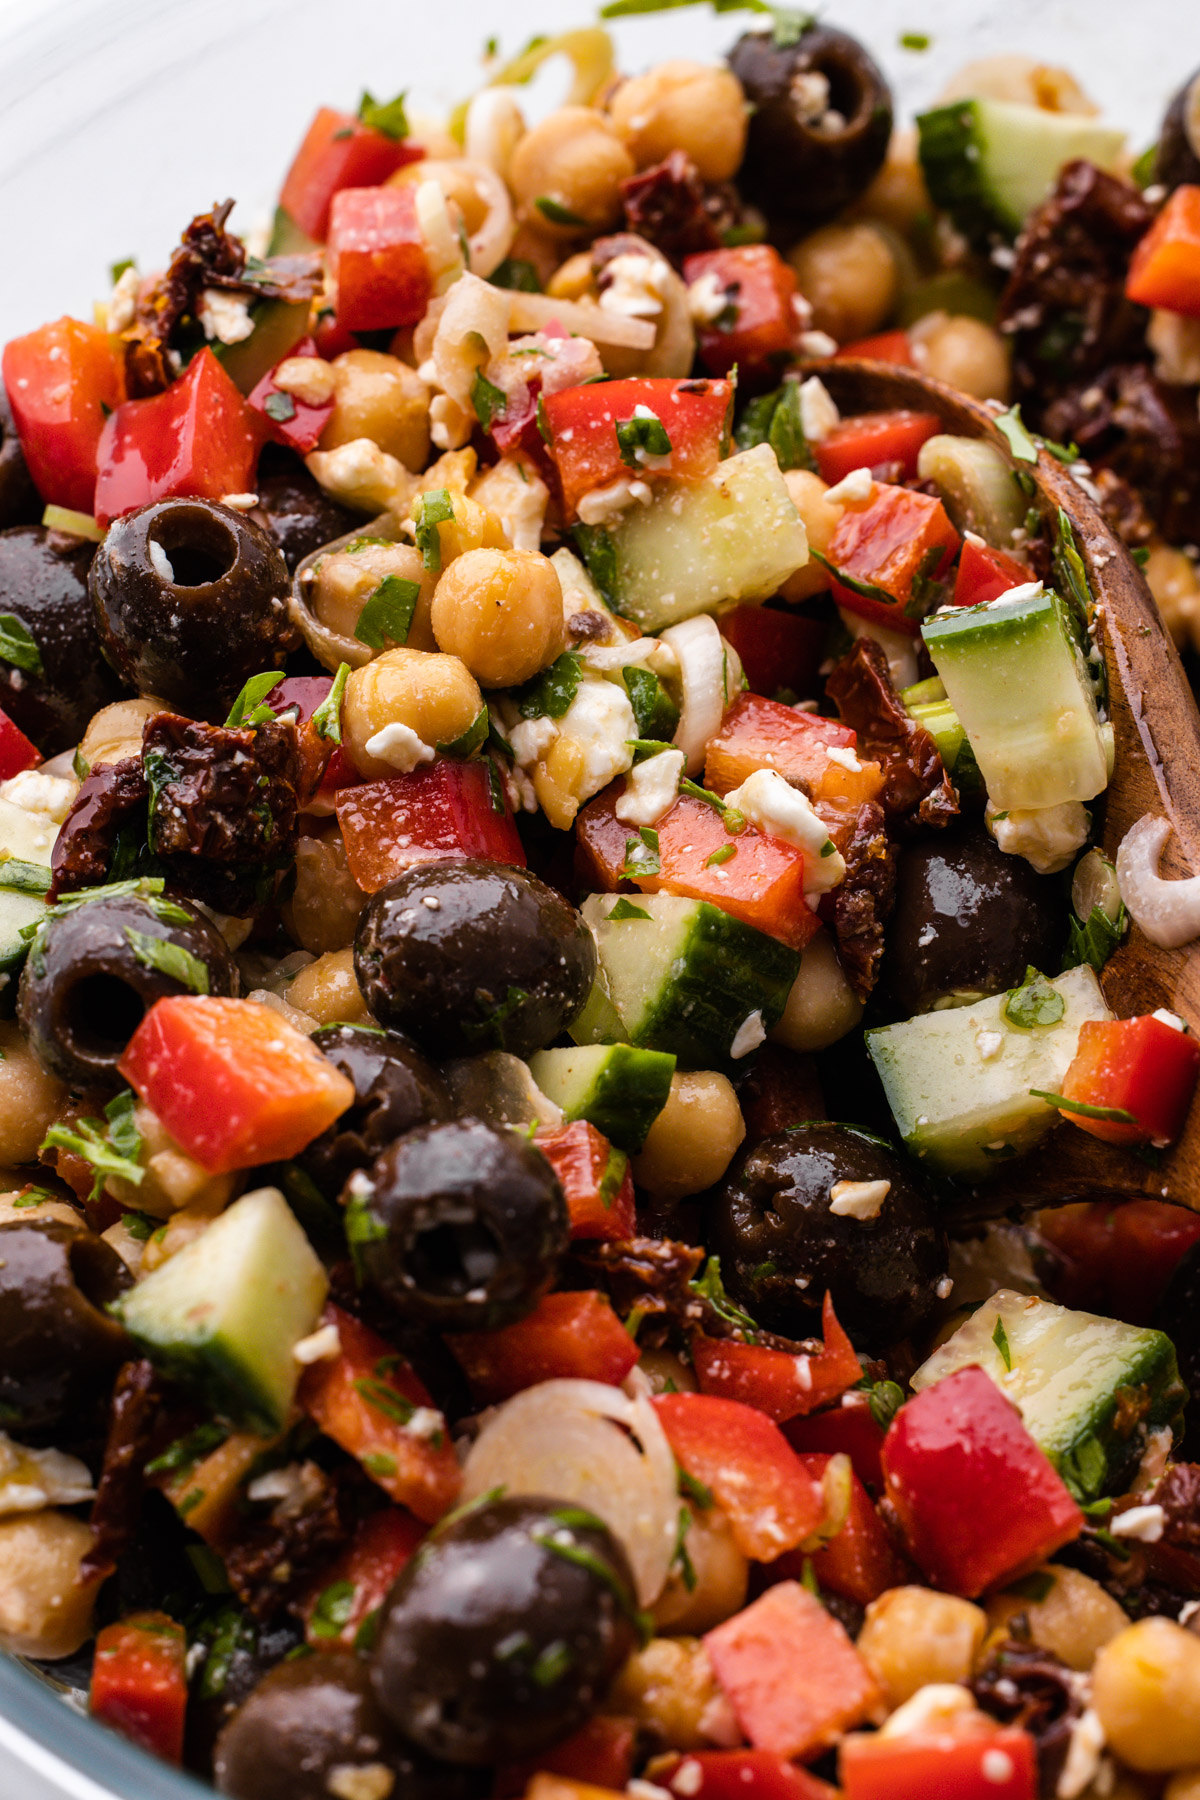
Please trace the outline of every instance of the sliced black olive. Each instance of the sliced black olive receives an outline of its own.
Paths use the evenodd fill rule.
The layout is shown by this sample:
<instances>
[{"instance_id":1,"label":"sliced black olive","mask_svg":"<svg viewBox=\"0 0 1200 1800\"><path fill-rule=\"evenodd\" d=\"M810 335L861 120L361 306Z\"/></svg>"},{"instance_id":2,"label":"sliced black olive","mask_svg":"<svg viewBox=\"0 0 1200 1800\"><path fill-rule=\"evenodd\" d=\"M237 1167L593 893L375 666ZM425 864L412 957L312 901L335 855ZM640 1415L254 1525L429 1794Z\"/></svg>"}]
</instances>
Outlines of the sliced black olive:
<instances>
[{"instance_id":1,"label":"sliced black olive","mask_svg":"<svg viewBox=\"0 0 1200 1800\"><path fill-rule=\"evenodd\" d=\"M0 655L0 705L47 758L78 743L91 715L120 696L121 686L103 658L88 593L88 572L96 547L90 542L32 524L0 532L0 614L11 614L33 641L19 649L20 663Z\"/></svg>"},{"instance_id":2,"label":"sliced black olive","mask_svg":"<svg viewBox=\"0 0 1200 1800\"><path fill-rule=\"evenodd\" d=\"M865 189L885 159L893 122L892 96L884 76L858 39L831 27L813 24L792 43L778 44L774 33L747 33L736 42L728 58L751 106L746 153L737 178L741 193L773 218L794 226L811 227L836 215Z\"/></svg>"},{"instance_id":3,"label":"sliced black olive","mask_svg":"<svg viewBox=\"0 0 1200 1800\"><path fill-rule=\"evenodd\" d=\"M551 1043L580 1011L596 974L596 945L578 913L553 889L526 870L467 860L414 867L377 892L364 910L355 943L355 972L370 1011L382 1024L409 1036L436 1056L456 1056L500 1048L523 1058Z\"/></svg>"},{"instance_id":4,"label":"sliced black olive","mask_svg":"<svg viewBox=\"0 0 1200 1800\"><path fill-rule=\"evenodd\" d=\"M419 1126L447 1121L453 1116L449 1095L440 1074L414 1046L398 1034L347 1024L334 1024L314 1032L312 1041L355 1085L355 1102L337 1121L310 1144L296 1161L326 1198L334 1201L354 1170L369 1168L379 1155L399 1137Z\"/></svg>"},{"instance_id":5,"label":"sliced black olive","mask_svg":"<svg viewBox=\"0 0 1200 1800\"><path fill-rule=\"evenodd\" d=\"M256 481L260 512L265 518L267 531L282 554L290 576L303 559L330 542L362 526L361 516L338 504L314 481L298 458L276 446L267 446L261 459Z\"/></svg>"},{"instance_id":6,"label":"sliced black olive","mask_svg":"<svg viewBox=\"0 0 1200 1800\"><path fill-rule=\"evenodd\" d=\"M479 1766L535 1754L580 1726L595 1708L635 1640L633 1582L625 1555L608 1529L592 1515L550 1499L510 1497L479 1505L431 1537L402 1573L384 1605L380 1634L371 1660L373 1684L382 1707L398 1728L433 1754L454 1763Z\"/></svg>"},{"instance_id":7,"label":"sliced black olive","mask_svg":"<svg viewBox=\"0 0 1200 1800\"><path fill-rule=\"evenodd\" d=\"M299 639L287 613L288 575L281 553L262 529L234 509L203 499L165 499L114 521L91 566L90 591L105 653L118 673L141 693L161 696L193 717L221 720L248 677L261 671L280 667Z\"/></svg>"},{"instance_id":8,"label":"sliced black olive","mask_svg":"<svg viewBox=\"0 0 1200 1800\"><path fill-rule=\"evenodd\" d=\"M118 1083L117 1064L145 1012L162 997L187 993L236 994L236 970L224 939L206 916L178 897L129 893L68 905L45 921L27 956L18 995L18 1019L32 1049L46 1068L74 1087L112 1087Z\"/></svg>"},{"instance_id":9,"label":"sliced black olive","mask_svg":"<svg viewBox=\"0 0 1200 1800\"><path fill-rule=\"evenodd\" d=\"M1162 124L1155 165L1155 181L1171 189L1184 184L1200 184L1200 71L1191 75L1170 101Z\"/></svg>"},{"instance_id":10,"label":"sliced black olive","mask_svg":"<svg viewBox=\"0 0 1200 1800\"><path fill-rule=\"evenodd\" d=\"M1067 923L1061 883L1037 874L1024 858L1002 852L982 826L975 825L906 844L900 854L896 902L887 930L886 947L878 996L893 1017L906 1018L949 1003L967 1003L1021 984L1027 967L1057 969Z\"/></svg>"},{"instance_id":11,"label":"sliced black olive","mask_svg":"<svg viewBox=\"0 0 1200 1800\"><path fill-rule=\"evenodd\" d=\"M937 1303L936 1288L947 1272L947 1244L932 1201L915 1173L892 1148L864 1131L833 1123L811 1122L771 1136L737 1160L708 1203L713 1242L728 1290L760 1324L795 1338L818 1332L823 1295L829 1289L839 1319L855 1339L870 1348L882 1347L920 1327ZM881 1198L864 1185L887 1184Z\"/></svg>"},{"instance_id":12,"label":"sliced black olive","mask_svg":"<svg viewBox=\"0 0 1200 1800\"><path fill-rule=\"evenodd\" d=\"M130 1350L126 1332L103 1310L131 1284L127 1268L111 1246L85 1229L57 1221L0 1224L0 1427L17 1434L42 1431L74 1416L80 1406L97 1392Z\"/></svg>"},{"instance_id":13,"label":"sliced black olive","mask_svg":"<svg viewBox=\"0 0 1200 1800\"><path fill-rule=\"evenodd\" d=\"M0 529L39 523L43 512L43 503L28 469L4 386L0 382Z\"/></svg>"},{"instance_id":14,"label":"sliced black olive","mask_svg":"<svg viewBox=\"0 0 1200 1800\"><path fill-rule=\"evenodd\" d=\"M368 1172L354 1174L345 1188L347 1233L364 1278L405 1317L453 1330L494 1329L525 1315L550 1286L569 1239L569 1216L559 1183L545 1156L514 1133L468 1119L413 1130L391 1145Z\"/></svg>"}]
</instances>

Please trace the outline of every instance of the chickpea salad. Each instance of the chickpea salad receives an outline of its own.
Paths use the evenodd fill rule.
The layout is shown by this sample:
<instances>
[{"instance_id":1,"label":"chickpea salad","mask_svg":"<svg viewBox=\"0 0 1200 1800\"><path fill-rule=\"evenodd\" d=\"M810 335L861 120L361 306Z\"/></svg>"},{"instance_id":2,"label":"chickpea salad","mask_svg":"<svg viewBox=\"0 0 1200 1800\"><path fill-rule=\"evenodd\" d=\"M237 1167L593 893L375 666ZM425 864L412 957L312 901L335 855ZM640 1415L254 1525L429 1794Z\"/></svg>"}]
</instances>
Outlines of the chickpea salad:
<instances>
[{"instance_id":1,"label":"chickpea salad","mask_svg":"<svg viewBox=\"0 0 1200 1800\"><path fill-rule=\"evenodd\" d=\"M117 264L107 299L9 342L0 371L0 1647L52 1673L102 1724L243 1800L1196 1800L1200 1784L1200 1465L1187 1461L1200 1368L1200 1215L1158 1199L1039 1206L1037 1167L1086 1132L1102 1158L1154 1160L1183 1133L1200 1065L1194 1022L1166 1010L1116 1017L1099 978L1131 929L1178 948L1200 935L1194 883L1159 879L1166 821L1143 818L1110 862L1096 841L1116 754L1086 548L1069 506L1048 508L1037 470L1057 458L1139 563L1176 642L1200 642L1200 76L1170 100L1158 143L1138 157L1065 71L1017 55L969 65L916 125L899 124L872 50L833 25L759 3L720 67L681 58L626 75L601 24L485 57L484 86L444 120L377 98L319 108L290 163L270 233L235 232L229 199L190 221L162 270ZM535 120L522 89L548 59L569 65L568 100ZM1026 1169L1024 1206L987 1199ZM609 17L680 1L614 0Z\"/></svg>"}]
</instances>

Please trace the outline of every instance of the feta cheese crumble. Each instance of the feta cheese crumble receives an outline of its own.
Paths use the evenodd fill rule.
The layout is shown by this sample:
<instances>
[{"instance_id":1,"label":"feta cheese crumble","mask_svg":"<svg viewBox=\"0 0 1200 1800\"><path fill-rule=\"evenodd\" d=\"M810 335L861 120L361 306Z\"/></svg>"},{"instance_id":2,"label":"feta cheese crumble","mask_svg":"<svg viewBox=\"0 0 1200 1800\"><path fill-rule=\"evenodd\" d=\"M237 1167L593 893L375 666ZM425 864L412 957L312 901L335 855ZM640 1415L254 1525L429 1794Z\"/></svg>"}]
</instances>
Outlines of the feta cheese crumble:
<instances>
[{"instance_id":1,"label":"feta cheese crumble","mask_svg":"<svg viewBox=\"0 0 1200 1800\"><path fill-rule=\"evenodd\" d=\"M634 766L627 777L624 791L614 805L615 816L624 823L640 827L652 827L674 805L685 760L682 751L668 750L649 757Z\"/></svg>"},{"instance_id":2,"label":"feta cheese crumble","mask_svg":"<svg viewBox=\"0 0 1200 1800\"><path fill-rule=\"evenodd\" d=\"M859 1220L871 1220L878 1216L892 1186L889 1179L863 1181L843 1180L834 1183L830 1191L830 1212L837 1216L852 1217Z\"/></svg>"},{"instance_id":3,"label":"feta cheese crumble","mask_svg":"<svg viewBox=\"0 0 1200 1800\"><path fill-rule=\"evenodd\" d=\"M409 773L419 765L434 761L436 750L424 742L412 728L398 721L389 723L367 740L365 747L368 754L387 764L399 773Z\"/></svg>"},{"instance_id":4,"label":"feta cheese crumble","mask_svg":"<svg viewBox=\"0 0 1200 1800\"><path fill-rule=\"evenodd\" d=\"M755 771L735 790L726 796L727 804L744 815L749 821L766 834L780 838L805 852L805 899L835 888L846 876L846 866L843 858L832 842L825 825L806 796L787 782L777 771L762 769Z\"/></svg>"}]
</instances>

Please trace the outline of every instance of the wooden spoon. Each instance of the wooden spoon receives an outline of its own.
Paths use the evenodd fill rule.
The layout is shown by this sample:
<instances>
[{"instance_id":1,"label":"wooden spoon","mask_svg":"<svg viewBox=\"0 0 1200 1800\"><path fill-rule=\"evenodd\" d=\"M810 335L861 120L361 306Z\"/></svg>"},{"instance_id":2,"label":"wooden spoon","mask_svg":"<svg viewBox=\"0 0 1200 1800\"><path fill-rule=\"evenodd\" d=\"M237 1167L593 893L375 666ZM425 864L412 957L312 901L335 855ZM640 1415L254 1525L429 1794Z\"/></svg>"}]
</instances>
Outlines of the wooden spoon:
<instances>
[{"instance_id":1,"label":"wooden spoon","mask_svg":"<svg viewBox=\"0 0 1200 1800\"><path fill-rule=\"evenodd\" d=\"M1101 847L1112 860L1127 829L1147 812L1168 821L1172 830L1160 871L1166 879L1200 873L1200 714L1180 661L1143 577L1098 508L1057 459L1042 450L1037 466L1022 464L1036 481L1036 505L1051 527L1060 506L1074 524L1097 611L1097 631L1107 669L1116 754L1114 774L1102 803ZM1026 1156L963 1194L966 1210L988 1213L1096 1198L1143 1197L1166 1199L1200 1211L1200 1106L1196 1103L1179 1142L1163 1155L1159 1166L1063 1123ZM850 359L814 368L845 413L907 408L938 413L950 434L985 438L1013 459L988 407L910 369ZM1167 1007L1200 1031L1200 941L1170 951L1151 943L1135 925L1099 977L1113 1013L1125 1018Z\"/></svg>"}]
</instances>

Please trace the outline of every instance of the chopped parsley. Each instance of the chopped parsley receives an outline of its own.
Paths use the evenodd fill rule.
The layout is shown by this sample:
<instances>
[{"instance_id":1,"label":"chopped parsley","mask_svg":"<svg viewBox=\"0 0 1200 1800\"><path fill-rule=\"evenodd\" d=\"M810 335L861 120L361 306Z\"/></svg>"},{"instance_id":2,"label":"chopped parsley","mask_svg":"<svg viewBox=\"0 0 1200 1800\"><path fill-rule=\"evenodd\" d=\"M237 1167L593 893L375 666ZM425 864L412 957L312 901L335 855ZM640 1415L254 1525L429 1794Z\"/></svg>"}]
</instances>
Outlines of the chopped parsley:
<instances>
[{"instance_id":1,"label":"chopped parsley","mask_svg":"<svg viewBox=\"0 0 1200 1800\"><path fill-rule=\"evenodd\" d=\"M542 289L535 266L524 259L510 257L503 260L487 278L491 285L514 291L533 293L540 293Z\"/></svg>"},{"instance_id":2,"label":"chopped parsley","mask_svg":"<svg viewBox=\"0 0 1200 1800\"><path fill-rule=\"evenodd\" d=\"M433 572L440 571L442 564L440 536L437 527L443 523L452 522L456 516L448 490L443 488L430 491L421 496L415 524L415 542L421 552L424 569Z\"/></svg>"},{"instance_id":3,"label":"chopped parsley","mask_svg":"<svg viewBox=\"0 0 1200 1800\"><path fill-rule=\"evenodd\" d=\"M357 1597L357 1589L350 1580L338 1580L326 1587L318 1597L308 1620L309 1629L314 1637L323 1640L336 1639L351 1621Z\"/></svg>"},{"instance_id":4,"label":"chopped parsley","mask_svg":"<svg viewBox=\"0 0 1200 1800\"><path fill-rule=\"evenodd\" d=\"M569 209L560 201L551 195L542 195L534 199L534 206L548 222L568 228L587 229L590 222Z\"/></svg>"},{"instance_id":5,"label":"chopped parsley","mask_svg":"<svg viewBox=\"0 0 1200 1800\"><path fill-rule=\"evenodd\" d=\"M1024 983L1009 992L1003 1013L1008 1023L1021 1029L1050 1026L1061 1020L1065 1010L1064 998L1038 970L1028 966Z\"/></svg>"},{"instance_id":6,"label":"chopped parsley","mask_svg":"<svg viewBox=\"0 0 1200 1800\"><path fill-rule=\"evenodd\" d=\"M747 1343L757 1342L758 1330L756 1322L731 1299L726 1292L721 1274L720 1257L710 1254L700 1275L688 1284L690 1291L697 1297L707 1301L720 1318L738 1328Z\"/></svg>"},{"instance_id":7,"label":"chopped parsley","mask_svg":"<svg viewBox=\"0 0 1200 1800\"><path fill-rule=\"evenodd\" d=\"M995 1328L991 1338L1008 1372L1012 1370L1012 1357L1006 1330L1002 1318L997 1316Z\"/></svg>"},{"instance_id":8,"label":"chopped parsley","mask_svg":"<svg viewBox=\"0 0 1200 1800\"><path fill-rule=\"evenodd\" d=\"M171 940L144 933L127 926L125 930L125 937L138 961L178 982L196 994L206 995L210 992L209 971L205 963L181 945Z\"/></svg>"},{"instance_id":9,"label":"chopped parsley","mask_svg":"<svg viewBox=\"0 0 1200 1800\"><path fill-rule=\"evenodd\" d=\"M384 1382L363 1376L353 1382L354 1391L371 1407L402 1428L410 1422L416 1410L415 1404Z\"/></svg>"},{"instance_id":10,"label":"chopped parsley","mask_svg":"<svg viewBox=\"0 0 1200 1800\"><path fill-rule=\"evenodd\" d=\"M342 741L341 722L341 706L350 670L349 663L342 662L339 666L331 687L325 699L313 714L313 724L317 734L322 739L340 745Z\"/></svg>"},{"instance_id":11,"label":"chopped parsley","mask_svg":"<svg viewBox=\"0 0 1200 1800\"><path fill-rule=\"evenodd\" d=\"M263 703L266 697L284 678L283 671L265 671L247 680L234 702L225 723L225 729L252 727L271 721L275 716L273 709Z\"/></svg>"},{"instance_id":12,"label":"chopped parsley","mask_svg":"<svg viewBox=\"0 0 1200 1800\"><path fill-rule=\"evenodd\" d=\"M205 1423L172 1442L166 1450L146 1464L144 1472L148 1477L170 1474L181 1476L190 1471L200 1462L227 1441L228 1433L224 1428L214 1423Z\"/></svg>"},{"instance_id":13,"label":"chopped parsley","mask_svg":"<svg viewBox=\"0 0 1200 1800\"><path fill-rule=\"evenodd\" d=\"M767 442L774 451L781 470L812 469L816 466L804 432L801 416L798 381L789 381L768 394L755 397L746 406L734 434L738 449L745 450Z\"/></svg>"},{"instance_id":14,"label":"chopped parsley","mask_svg":"<svg viewBox=\"0 0 1200 1800\"><path fill-rule=\"evenodd\" d=\"M732 844L724 844L712 852L705 862L704 867L708 868L721 865L730 860L736 855L736 846Z\"/></svg>"},{"instance_id":15,"label":"chopped parsley","mask_svg":"<svg viewBox=\"0 0 1200 1800\"><path fill-rule=\"evenodd\" d=\"M1099 973L1125 937L1129 924L1129 913L1121 901L1116 921L1111 920L1100 905L1094 905L1086 924L1072 916L1069 921L1068 944L1063 957L1063 970L1087 963Z\"/></svg>"},{"instance_id":16,"label":"chopped parsley","mask_svg":"<svg viewBox=\"0 0 1200 1800\"><path fill-rule=\"evenodd\" d=\"M609 921L618 922L633 919L649 920L652 915L646 910L637 906L625 897L621 897L609 912L608 917Z\"/></svg>"},{"instance_id":17,"label":"chopped parsley","mask_svg":"<svg viewBox=\"0 0 1200 1800\"><path fill-rule=\"evenodd\" d=\"M566 714L577 693L582 677L582 660L575 651L566 651L536 676L512 690L511 697L522 720L543 717L558 719Z\"/></svg>"},{"instance_id":18,"label":"chopped parsley","mask_svg":"<svg viewBox=\"0 0 1200 1800\"><path fill-rule=\"evenodd\" d=\"M127 1089L105 1105L105 1118L79 1117L72 1126L62 1123L53 1125L44 1138L39 1154L50 1148L62 1149L90 1164L96 1173L89 1199L93 1203L103 1191L106 1179L113 1176L140 1186L146 1172L139 1162L143 1141L133 1119L135 1096Z\"/></svg>"},{"instance_id":19,"label":"chopped parsley","mask_svg":"<svg viewBox=\"0 0 1200 1800\"><path fill-rule=\"evenodd\" d=\"M637 470L645 466L647 456L669 456L672 451L671 441L664 425L656 415L646 409L626 420L618 420L615 424L615 433L622 463L630 469Z\"/></svg>"},{"instance_id":20,"label":"chopped parsley","mask_svg":"<svg viewBox=\"0 0 1200 1800\"><path fill-rule=\"evenodd\" d=\"M648 669L631 666L622 670L622 677L636 721L640 738L644 740L658 740L662 748L672 748L670 741L678 725L680 710L668 693L657 675Z\"/></svg>"},{"instance_id":21,"label":"chopped parsley","mask_svg":"<svg viewBox=\"0 0 1200 1800\"><path fill-rule=\"evenodd\" d=\"M1023 422L1019 404L996 416L994 422L1008 443L1015 459L1023 463L1036 465L1038 460L1038 449Z\"/></svg>"},{"instance_id":22,"label":"chopped parsley","mask_svg":"<svg viewBox=\"0 0 1200 1800\"><path fill-rule=\"evenodd\" d=\"M895 597L878 585L861 579L836 565L817 549L810 547L810 555L830 573L838 583L861 597L870 599L895 611Z\"/></svg>"},{"instance_id":23,"label":"chopped parsley","mask_svg":"<svg viewBox=\"0 0 1200 1800\"><path fill-rule=\"evenodd\" d=\"M916 52L923 52L930 48L932 40L928 33L917 31L906 31L901 33L898 40L901 48Z\"/></svg>"},{"instance_id":24,"label":"chopped parsley","mask_svg":"<svg viewBox=\"0 0 1200 1800\"><path fill-rule=\"evenodd\" d=\"M407 138L409 130L405 107L406 92L402 92L389 102L378 102L368 91L364 89L358 108L358 117L363 124L396 141Z\"/></svg>"},{"instance_id":25,"label":"chopped parsley","mask_svg":"<svg viewBox=\"0 0 1200 1800\"><path fill-rule=\"evenodd\" d=\"M398 645L406 644L420 591L419 583L390 573L384 578L367 599L355 629L355 638L375 650L382 650L386 640ZM438 554L440 567L440 544Z\"/></svg>"},{"instance_id":26,"label":"chopped parsley","mask_svg":"<svg viewBox=\"0 0 1200 1800\"><path fill-rule=\"evenodd\" d=\"M22 622L11 613L0 613L0 660L24 672L39 675L43 674L43 663L40 649L36 641Z\"/></svg>"},{"instance_id":27,"label":"chopped parsley","mask_svg":"<svg viewBox=\"0 0 1200 1800\"><path fill-rule=\"evenodd\" d=\"M494 421L505 416L508 398L505 391L487 379L480 370L476 372L470 391L471 404L483 429L490 432Z\"/></svg>"},{"instance_id":28,"label":"chopped parsley","mask_svg":"<svg viewBox=\"0 0 1200 1800\"><path fill-rule=\"evenodd\" d=\"M1122 1124L1137 1124L1133 1113L1123 1109L1104 1107L1067 1099L1060 1094L1042 1090L1029 1089L1030 1094L1041 1099L1061 1111L1097 1120Z\"/></svg>"},{"instance_id":29,"label":"chopped parsley","mask_svg":"<svg viewBox=\"0 0 1200 1800\"><path fill-rule=\"evenodd\" d=\"M638 827L637 836L628 838L625 845L625 859L620 873L624 878L637 879L660 874L661 864L658 833L652 827Z\"/></svg>"},{"instance_id":30,"label":"chopped parsley","mask_svg":"<svg viewBox=\"0 0 1200 1800\"><path fill-rule=\"evenodd\" d=\"M889 1380L883 1380L871 1384L869 1391L869 1409L876 1424L886 1431L904 1401L903 1391L897 1383Z\"/></svg>"}]
</instances>

